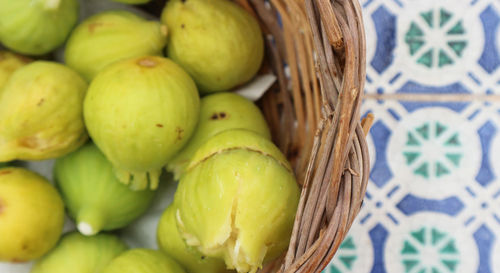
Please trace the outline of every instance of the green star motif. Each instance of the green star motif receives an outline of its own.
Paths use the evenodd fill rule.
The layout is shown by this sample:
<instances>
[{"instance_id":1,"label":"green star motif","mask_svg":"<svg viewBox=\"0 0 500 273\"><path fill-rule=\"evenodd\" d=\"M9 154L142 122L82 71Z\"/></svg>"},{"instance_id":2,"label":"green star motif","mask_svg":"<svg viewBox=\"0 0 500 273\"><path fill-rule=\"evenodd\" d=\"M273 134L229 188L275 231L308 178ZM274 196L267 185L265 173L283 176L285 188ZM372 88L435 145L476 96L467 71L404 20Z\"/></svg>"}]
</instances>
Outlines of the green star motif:
<instances>
[{"instance_id":1,"label":"green star motif","mask_svg":"<svg viewBox=\"0 0 500 273\"><path fill-rule=\"evenodd\" d=\"M416 62L428 68L437 67L441 68L445 66L454 64L456 59L461 57L467 45L467 41L465 38L466 31L461 20L454 20L453 14L442 8L440 9L432 10L418 14L421 19L412 21L408 30L405 36L405 41L408 46L410 55L416 57Z\"/></svg>"},{"instance_id":2,"label":"green star motif","mask_svg":"<svg viewBox=\"0 0 500 273\"><path fill-rule=\"evenodd\" d=\"M450 174L452 170L459 167L462 156L460 139L458 133L450 133L448 127L438 122L427 122L407 132L407 139L405 147L403 149L403 155L408 166L413 169L414 174L427 179L434 177L439 178Z\"/></svg>"},{"instance_id":3,"label":"green star motif","mask_svg":"<svg viewBox=\"0 0 500 273\"><path fill-rule=\"evenodd\" d=\"M402 259L401 261L405 270L404 273L452 273L457 272L457 267L460 261L460 257L459 252L456 246L454 238L447 233L433 227L424 227L411 232L405 241L404 241L400 252Z\"/></svg>"},{"instance_id":4,"label":"green star motif","mask_svg":"<svg viewBox=\"0 0 500 273\"><path fill-rule=\"evenodd\" d=\"M353 265L357 258L356 247L353 240L352 236L348 236L343 242L340 246L336 256L335 256L333 260L334 262L329 265L322 273L337 273L352 272Z\"/></svg>"}]
</instances>

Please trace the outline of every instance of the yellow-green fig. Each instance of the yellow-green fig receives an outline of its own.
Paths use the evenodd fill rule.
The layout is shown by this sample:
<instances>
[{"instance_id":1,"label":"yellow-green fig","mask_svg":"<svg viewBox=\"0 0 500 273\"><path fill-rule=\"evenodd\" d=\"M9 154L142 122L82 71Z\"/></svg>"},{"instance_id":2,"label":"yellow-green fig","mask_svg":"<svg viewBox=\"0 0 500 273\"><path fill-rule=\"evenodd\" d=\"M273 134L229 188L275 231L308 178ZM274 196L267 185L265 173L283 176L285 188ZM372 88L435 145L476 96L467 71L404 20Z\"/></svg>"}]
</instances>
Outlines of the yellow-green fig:
<instances>
[{"instance_id":1,"label":"yellow-green fig","mask_svg":"<svg viewBox=\"0 0 500 273\"><path fill-rule=\"evenodd\" d=\"M83 102L87 87L86 82L75 72L66 66L52 62L36 61L15 71L6 84L0 91L0 163L16 159L25 160L40 160L60 157L76 149L84 143L87 139L83 118Z\"/></svg>"},{"instance_id":2,"label":"yellow-green fig","mask_svg":"<svg viewBox=\"0 0 500 273\"><path fill-rule=\"evenodd\" d=\"M222 91L227 91L250 80L259 70L264 55L264 44L261 31L257 20L234 2L226 0L169 0L162 14L162 21L169 27L169 35L167 51L168 57L183 67L193 78L202 92L206 93Z\"/></svg>"},{"instance_id":3,"label":"yellow-green fig","mask_svg":"<svg viewBox=\"0 0 500 273\"><path fill-rule=\"evenodd\" d=\"M84 103L84 116L89 133L96 144L114 166L115 174L121 182L130 185L132 189L141 190L147 188L156 189L162 169L168 162L185 144L193 132L199 117L199 97L195 83L185 71L173 62L165 58L152 56L129 59L112 64L106 68L92 81Z\"/></svg>"},{"instance_id":4,"label":"yellow-green fig","mask_svg":"<svg viewBox=\"0 0 500 273\"><path fill-rule=\"evenodd\" d=\"M0 169L0 261L11 262L24 262L39 258L50 250L57 242L62 232L64 220L64 205L56 189L44 178L37 174L22 168L6 167Z\"/></svg>"},{"instance_id":5,"label":"yellow-green fig","mask_svg":"<svg viewBox=\"0 0 500 273\"><path fill-rule=\"evenodd\" d=\"M116 257L127 250L127 246L116 236L109 234L101 234L90 237L83 236L77 232L73 232L63 236L55 248L41 259L37 261L31 271L31 273L99 273Z\"/></svg>"},{"instance_id":6,"label":"yellow-green fig","mask_svg":"<svg viewBox=\"0 0 500 273\"><path fill-rule=\"evenodd\" d=\"M31 62L30 59L20 55L12 53L8 51L4 51L0 50L0 89L2 89L5 84L12 74L19 68Z\"/></svg>"},{"instance_id":7,"label":"yellow-green fig","mask_svg":"<svg viewBox=\"0 0 500 273\"><path fill-rule=\"evenodd\" d=\"M154 250L137 248L125 252L113 260L101 273L186 273L176 261L159 251Z\"/></svg>"},{"instance_id":8,"label":"yellow-green fig","mask_svg":"<svg viewBox=\"0 0 500 273\"><path fill-rule=\"evenodd\" d=\"M87 19L79 25L72 33L68 41L65 51L65 60L66 64L74 69L89 81L93 79L98 72L108 65L120 60L135 57L150 55L154 55L161 56L167 41L167 28L156 21L149 21L127 11L106 11L93 16Z\"/></svg>"},{"instance_id":9,"label":"yellow-green fig","mask_svg":"<svg viewBox=\"0 0 500 273\"><path fill-rule=\"evenodd\" d=\"M137 5L138 4L144 4L149 2L152 0L114 0L112 1L119 2L129 4Z\"/></svg>"},{"instance_id":10,"label":"yellow-green fig","mask_svg":"<svg viewBox=\"0 0 500 273\"><path fill-rule=\"evenodd\" d=\"M103 230L113 230L126 226L147 210L156 192L150 190L134 191L118 181L113 172L113 168L111 164L93 143L89 143L72 153L56 161L54 171L55 180L70 214L75 221L80 232L85 235L93 235Z\"/></svg>"},{"instance_id":11,"label":"yellow-green fig","mask_svg":"<svg viewBox=\"0 0 500 273\"><path fill-rule=\"evenodd\" d=\"M168 170L174 173L175 179L179 179L182 174L185 167L198 148L210 138L220 132L230 129L246 129L257 133L268 139L271 139L270 131L263 115L258 107L252 102L234 93L223 92L206 96L201 99L200 108L200 116L198 124L195 131L187 144L168 164Z\"/></svg>"},{"instance_id":12,"label":"yellow-green fig","mask_svg":"<svg viewBox=\"0 0 500 273\"><path fill-rule=\"evenodd\" d=\"M20 53L30 55L42 55L50 52L63 44L74 26L78 20L79 6L77 0L0 0L0 42L9 48Z\"/></svg>"},{"instance_id":13,"label":"yellow-green fig","mask_svg":"<svg viewBox=\"0 0 500 273\"><path fill-rule=\"evenodd\" d=\"M197 247L200 252L208 256L223 258L228 268L235 269L239 272L255 272L267 261L275 258L286 249L290 238L299 197L299 189L290 165L284 156L272 142L253 132L246 130L237 129L224 131L209 139L194 155L180 181L174 200L177 207L176 216L179 231L188 245Z\"/></svg>"},{"instance_id":14,"label":"yellow-green fig","mask_svg":"<svg viewBox=\"0 0 500 273\"><path fill-rule=\"evenodd\" d=\"M178 230L176 222L176 217L175 215L176 209L172 203L164 212L158 225L157 234L158 243L160 250L161 250L172 257L184 267L188 273L196 273L200 272L209 273L220 273L227 272L226 267L222 259L208 257L198 251L196 248L187 246Z\"/></svg>"}]
</instances>

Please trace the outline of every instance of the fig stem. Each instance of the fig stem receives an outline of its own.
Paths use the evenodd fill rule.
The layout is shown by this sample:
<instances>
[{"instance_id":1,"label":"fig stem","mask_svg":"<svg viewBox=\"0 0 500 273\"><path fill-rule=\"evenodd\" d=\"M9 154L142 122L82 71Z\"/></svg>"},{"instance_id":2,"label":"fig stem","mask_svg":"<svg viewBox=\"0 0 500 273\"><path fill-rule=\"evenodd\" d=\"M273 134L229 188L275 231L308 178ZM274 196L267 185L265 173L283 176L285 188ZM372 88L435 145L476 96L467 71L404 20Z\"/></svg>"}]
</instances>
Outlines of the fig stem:
<instances>
[{"instance_id":1,"label":"fig stem","mask_svg":"<svg viewBox=\"0 0 500 273\"><path fill-rule=\"evenodd\" d=\"M61 3L61 0L45 0L44 3L45 1L44 5L47 10L54 10L58 9Z\"/></svg>"},{"instance_id":2,"label":"fig stem","mask_svg":"<svg viewBox=\"0 0 500 273\"><path fill-rule=\"evenodd\" d=\"M103 220L101 216L96 210L92 209L86 209L88 210L83 209L79 214L77 218L77 228L82 235L91 236L96 234L100 231L102 227L102 220Z\"/></svg>"}]
</instances>

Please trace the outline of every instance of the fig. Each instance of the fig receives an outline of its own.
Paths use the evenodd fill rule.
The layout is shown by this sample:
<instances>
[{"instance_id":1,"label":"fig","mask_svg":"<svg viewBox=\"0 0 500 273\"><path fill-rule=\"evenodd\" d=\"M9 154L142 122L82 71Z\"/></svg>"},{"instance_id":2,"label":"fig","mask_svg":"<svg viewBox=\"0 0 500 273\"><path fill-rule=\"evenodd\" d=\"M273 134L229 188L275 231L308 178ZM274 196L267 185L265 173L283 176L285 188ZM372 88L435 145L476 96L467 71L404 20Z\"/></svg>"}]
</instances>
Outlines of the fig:
<instances>
[{"instance_id":1,"label":"fig","mask_svg":"<svg viewBox=\"0 0 500 273\"><path fill-rule=\"evenodd\" d=\"M260 68L263 59L264 49L264 43L258 21L242 8L231 1L225 0L170 0L167 4L162 14L162 21L169 27L169 34L167 51L168 57L180 65L193 77L201 92L208 93L222 91L227 91L252 79Z\"/></svg>"},{"instance_id":2,"label":"fig","mask_svg":"<svg viewBox=\"0 0 500 273\"><path fill-rule=\"evenodd\" d=\"M150 2L150 0L114 0L112 1L119 2L129 4L137 5L138 4L144 4Z\"/></svg>"},{"instance_id":3,"label":"fig","mask_svg":"<svg viewBox=\"0 0 500 273\"><path fill-rule=\"evenodd\" d=\"M19 68L27 64L32 61L30 59L23 56L6 51L0 50L0 89L2 89L5 84L12 74Z\"/></svg>"},{"instance_id":4,"label":"fig","mask_svg":"<svg viewBox=\"0 0 500 273\"><path fill-rule=\"evenodd\" d=\"M274 144L266 138L247 130L237 129L222 132L209 139L194 155L180 181L174 201L177 207L176 216L178 228L187 245L195 247L202 253L210 257L223 258L228 269L235 269L239 272L255 272L266 262L279 256L288 246L299 198L299 189L289 162Z\"/></svg>"},{"instance_id":5,"label":"fig","mask_svg":"<svg viewBox=\"0 0 500 273\"><path fill-rule=\"evenodd\" d=\"M188 143L168 164L167 169L173 172L175 179L179 179L189 161L198 148L210 138L220 132L230 129L246 129L257 133L268 139L271 139L270 131L263 115L258 107L252 102L239 95L232 93L224 92L209 95L202 98L200 105L200 115L198 124L193 134Z\"/></svg>"},{"instance_id":6,"label":"fig","mask_svg":"<svg viewBox=\"0 0 500 273\"><path fill-rule=\"evenodd\" d=\"M199 97L195 83L185 71L173 62L165 58L153 56L145 56L117 62L109 66L97 75L90 85L84 104L84 117L90 135L98 147L113 164L115 173L119 180L135 190L141 190L147 188L156 189L162 169L175 154L182 149L194 130L199 116Z\"/></svg>"},{"instance_id":7,"label":"fig","mask_svg":"<svg viewBox=\"0 0 500 273\"><path fill-rule=\"evenodd\" d=\"M77 22L79 13L78 0L0 0L0 42L8 48L23 54L32 55L42 55L50 52L63 44Z\"/></svg>"},{"instance_id":8,"label":"fig","mask_svg":"<svg viewBox=\"0 0 500 273\"><path fill-rule=\"evenodd\" d=\"M16 159L25 160L40 160L60 157L78 148L88 139L83 120L83 101L87 88L87 84L77 73L63 65L51 62L41 61L36 61L15 71L4 87L0 92L0 163Z\"/></svg>"},{"instance_id":9,"label":"fig","mask_svg":"<svg viewBox=\"0 0 500 273\"><path fill-rule=\"evenodd\" d=\"M114 175L112 165L94 144L90 143L85 145L78 150L56 161L54 169L54 177L70 215L75 221L80 232L85 235L93 235L103 230L113 230L126 226L147 210L154 196L154 191L147 190L143 191L134 191L118 181Z\"/></svg>"},{"instance_id":10,"label":"fig","mask_svg":"<svg viewBox=\"0 0 500 273\"><path fill-rule=\"evenodd\" d=\"M125 252L113 260L101 273L175 273L185 273L181 266L174 260L161 252L156 250L136 248Z\"/></svg>"},{"instance_id":11,"label":"fig","mask_svg":"<svg viewBox=\"0 0 500 273\"><path fill-rule=\"evenodd\" d=\"M77 232L73 232L64 235L55 248L41 259L37 261L31 271L31 273L90 273L101 272L112 260L123 252L127 250L127 246L116 236L108 234L101 234L90 237L83 236Z\"/></svg>"},{"instance_id":12,"label":"fig","mask_svg":"<svg viewBox=\"0 0 500 273\"><path fill-rule=\"evenodd\" d=\"M184 267L188 273L196 273L200 272L211 273L219 273L227 271L223 260L220 259L207 257L195 248L186 245L177 228L175 213L176 209L172 203L164 212L160 219L158 226L157 233L158 244L160 249L161 250L172 257Z\"/></svg>"},{"instance_id":13,"label":"fig","mask_svg":"<svg viewBox=\"0 0 500 273\"><path fill-rule=\"evenodd\" d=\"M46 179L35 173L22 168L8 167L0 168L0 261L17 263L24 262L39 258L51 249L57 242L62 232L64 220L64 205L57 191Z\"/></svg>"},{"instance_id":14,"label":"fig","mask_svg":"<svg viewBox=\"0 0 500 273\"><path fill-rule=\"evenodd\" d=\"M65 60L66 64L77 71L88 81L92 80L98 72L108 65L120 60L149 55L154 55L161 56L167 40L167 28L156 21L149 21L128 11L107 11L95 15L87 19L77 26L69 38L65 51Z\"/></svg>"}]
</instances>

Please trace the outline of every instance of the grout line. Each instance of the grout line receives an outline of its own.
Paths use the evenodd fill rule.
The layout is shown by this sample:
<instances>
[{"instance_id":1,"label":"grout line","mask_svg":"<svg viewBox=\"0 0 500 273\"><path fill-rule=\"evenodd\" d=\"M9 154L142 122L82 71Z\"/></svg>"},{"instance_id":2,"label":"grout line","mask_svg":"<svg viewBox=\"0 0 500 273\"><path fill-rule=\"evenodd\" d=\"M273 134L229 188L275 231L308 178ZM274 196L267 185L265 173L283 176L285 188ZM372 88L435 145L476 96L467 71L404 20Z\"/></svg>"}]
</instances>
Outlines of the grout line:
<instances>
[{"instance_id":1,"label":"grout line","mask_svg":"<svg viewBox=\"0 0 500 273\"><path fill-rule=\"evenodd\" d=\"M409 101L422 102L467 102L471 101L490 102L500 102L500 95L473 94L420 94L398 93L396 94L364 94L364 99L387 100Z\"/></svg>"}]
</instances>

